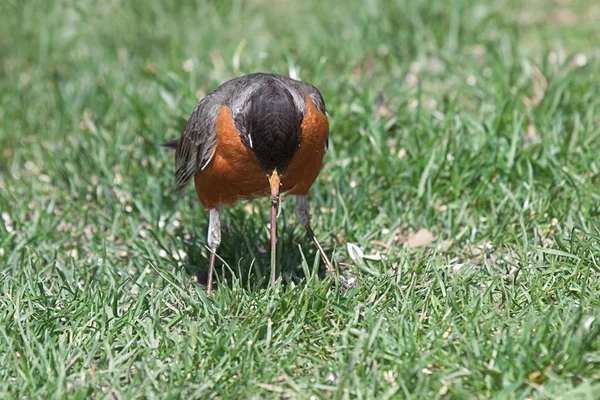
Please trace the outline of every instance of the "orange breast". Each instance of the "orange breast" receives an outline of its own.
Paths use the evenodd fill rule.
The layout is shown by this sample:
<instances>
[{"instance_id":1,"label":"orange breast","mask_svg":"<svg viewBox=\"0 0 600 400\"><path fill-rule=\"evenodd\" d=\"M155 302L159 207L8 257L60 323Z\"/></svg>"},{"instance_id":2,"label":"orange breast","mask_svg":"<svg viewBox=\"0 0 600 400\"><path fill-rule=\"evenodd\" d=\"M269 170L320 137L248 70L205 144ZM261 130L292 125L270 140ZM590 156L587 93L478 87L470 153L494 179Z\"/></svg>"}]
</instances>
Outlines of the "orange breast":
<instances>
[{"instance_id":1,"label":"orange breast","mask_svg":"<svg viewBox=\"0 0 600 400\"><path fill-rule=\"evenodd\" d=\"M241 141L239 132L234 125L229 107L222 105L216 123L217 141L214 156L206 168L195 175L194 181L197 194L205 209L213 208L219 205L232 205L239 200L265 196L270 194L269 182L265 173L252 150L244 145ZM282 186L281 190L292 195L305 195L316 179L322 166L323 159L328 133L328 124L327 117L316 108L307 95L307 109L301 126L300 145L286 171L280 171Z\"/></svg>"}]
</instances>

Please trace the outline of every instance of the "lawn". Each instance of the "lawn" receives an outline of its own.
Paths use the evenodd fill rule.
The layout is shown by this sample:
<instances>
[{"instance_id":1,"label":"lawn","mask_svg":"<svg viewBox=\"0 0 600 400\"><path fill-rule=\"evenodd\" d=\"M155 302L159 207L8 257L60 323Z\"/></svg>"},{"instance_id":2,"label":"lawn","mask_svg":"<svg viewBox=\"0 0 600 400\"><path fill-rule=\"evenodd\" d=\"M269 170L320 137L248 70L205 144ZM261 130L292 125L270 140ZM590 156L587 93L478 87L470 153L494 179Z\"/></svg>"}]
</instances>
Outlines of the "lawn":
<instances>
[{"instance_id":1,"label":"lawn","mask_svg":"<svg viewBox=\"0 0 600 400\"><path fill-rule=\"evenodd\" d=\"M301 1L51 0L4 0L0 8L0 398L109 398L316 398L512 399L541 398L600 399L600 27L600 7L593 0L396 0ZM357 287L345 291L328 285L319 256L294 218L291 198L282 204L278 248L281 281L269 287L268 199L243 203L222 213L224 229L213 304L192 276L205 274L207 218L191 186L175 192L173 154L156 145L178 137L197 101L227 79L255 71L276 72L309 81L322 91L330 116L330 145L323 170L310 195L315 232L345 277L356 276Z\"/></svg>"}]
</instances>

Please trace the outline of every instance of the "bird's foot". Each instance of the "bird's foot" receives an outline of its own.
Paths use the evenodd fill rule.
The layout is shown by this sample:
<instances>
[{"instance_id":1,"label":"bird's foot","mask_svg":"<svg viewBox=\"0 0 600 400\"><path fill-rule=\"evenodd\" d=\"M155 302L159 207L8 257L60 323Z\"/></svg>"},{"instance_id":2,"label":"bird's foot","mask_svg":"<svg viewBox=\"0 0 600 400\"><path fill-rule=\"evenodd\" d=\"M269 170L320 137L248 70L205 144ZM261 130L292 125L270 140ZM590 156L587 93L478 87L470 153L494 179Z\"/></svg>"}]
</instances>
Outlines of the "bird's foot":
<instances>
[{"instance_id":1,"label":"bird's foot","mask_svg":"<svg viewBox=\"0 0 600 400\"><path fill-rule=\"evenodd\" d=\"M348 279L341 275L338 275L334 269L328 269L326 275L327 279L331 279L331 286L334 287L339 283L341 291L344 292L352 288L356 288L358 285L358 278L354 275L349 275Z\"/></svg>"}]
</instances>

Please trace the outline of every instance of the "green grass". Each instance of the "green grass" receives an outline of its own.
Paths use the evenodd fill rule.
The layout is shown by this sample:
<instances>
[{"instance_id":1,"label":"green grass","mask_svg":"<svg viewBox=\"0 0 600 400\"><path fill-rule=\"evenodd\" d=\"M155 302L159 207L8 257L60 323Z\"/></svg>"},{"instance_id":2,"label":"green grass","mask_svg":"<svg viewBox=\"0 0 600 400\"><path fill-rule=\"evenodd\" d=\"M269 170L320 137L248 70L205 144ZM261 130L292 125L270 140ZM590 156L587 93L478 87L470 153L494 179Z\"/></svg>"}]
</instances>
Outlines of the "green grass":
<instances>
[{"instance_id":1,"label":"green grass","mask_svg":"<svg viewBox=\"0 0 600 400\"><path fill-rule=\"evenodd\" d=\"M296 1L6 1L0 7L0 398L376 398L552 398L591 399L600 398L600 52L599 7L592 1L351 0L346 2ZM178 136L198 99L229 78L256 71L293 74L320 87L331 115L330 152L311 197L315 232L346 274L357 275L358 287L347 291L331 290L317 275L318 256L296 221L289 200L280 218L279 262L284 282L268 288L268 201L246 202L224 212L223 242L213 306L190 273L205 269L207 219L191 186L182 192L173 192L173 156L156 145ZM411 249L404 239L422 228L437 235L435 243Z\"/></svg>"}]
</instances>

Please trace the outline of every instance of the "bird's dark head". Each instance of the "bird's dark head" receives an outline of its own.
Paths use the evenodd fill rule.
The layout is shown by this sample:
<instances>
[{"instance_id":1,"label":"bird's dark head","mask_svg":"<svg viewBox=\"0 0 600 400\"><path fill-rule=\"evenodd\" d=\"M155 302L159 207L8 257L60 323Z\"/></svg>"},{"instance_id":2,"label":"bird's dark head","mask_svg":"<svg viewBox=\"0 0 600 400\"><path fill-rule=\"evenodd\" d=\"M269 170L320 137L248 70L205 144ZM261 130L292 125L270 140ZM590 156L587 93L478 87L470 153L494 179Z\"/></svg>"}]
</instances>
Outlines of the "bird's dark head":
<instances>
[{"instance_id":1,"label":"bird's dark head","mask_svg":"<svg viewBox=\"0 0 600 400\"><path fill-rule=\"evenodd\" d=\"M249 105L245 118L245 134L241 134L243 143L252 149L266 173L270 174L275 169L282 173L287 168L300 144L300 132L303 115L296 105L293 97L287 87L276 81L268 81L249 96Z\"/></svg>"}]
</instances>

